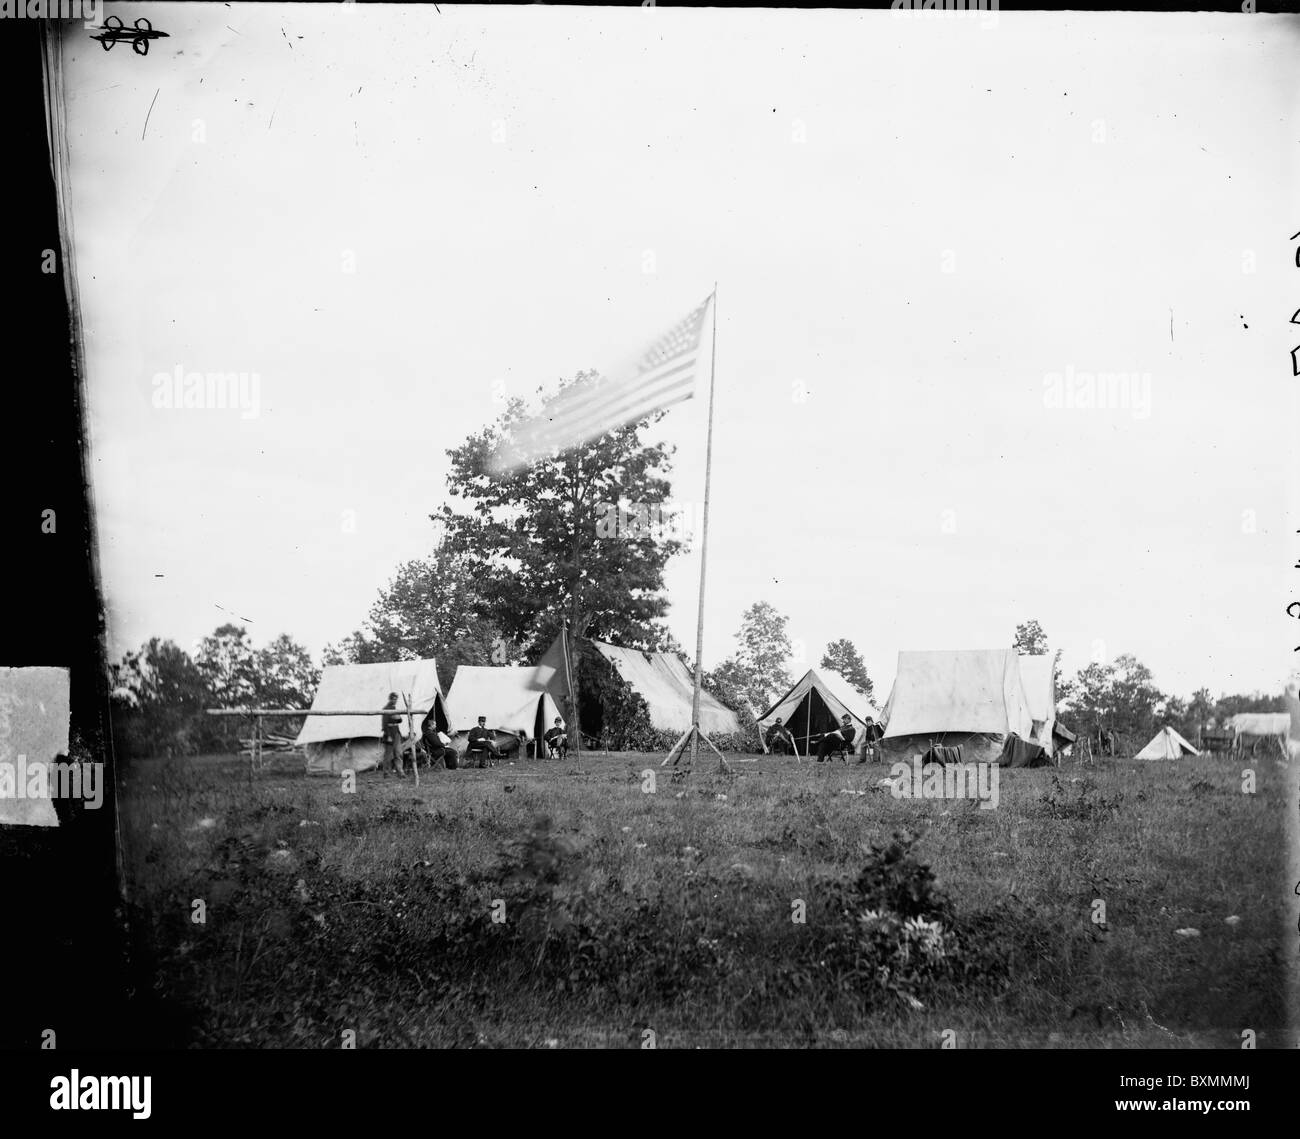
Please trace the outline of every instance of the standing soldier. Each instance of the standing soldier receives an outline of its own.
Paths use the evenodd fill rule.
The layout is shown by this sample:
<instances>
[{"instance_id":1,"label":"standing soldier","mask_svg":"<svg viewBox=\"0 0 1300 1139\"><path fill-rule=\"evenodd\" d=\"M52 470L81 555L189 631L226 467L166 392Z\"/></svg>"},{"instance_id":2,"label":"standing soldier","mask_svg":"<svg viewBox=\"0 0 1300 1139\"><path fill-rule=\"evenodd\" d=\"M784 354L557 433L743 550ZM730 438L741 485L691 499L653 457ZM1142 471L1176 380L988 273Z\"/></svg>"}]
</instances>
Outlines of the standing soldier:
<instances>
[{"instance_id":1,"label":"standing soldier","mask_svg":"<svg viewBox=\"0 0 1300 1139\"><path fill-rule=\"evenodd\" d=\"M401 731L402 715L395 711L399 697L397 693L391 691L385 703L381 726L381 732L384 748L381 770L386 777L390 762L394 772L404 775L404 765L401 752Z\"/></svg>"}]
</instances>

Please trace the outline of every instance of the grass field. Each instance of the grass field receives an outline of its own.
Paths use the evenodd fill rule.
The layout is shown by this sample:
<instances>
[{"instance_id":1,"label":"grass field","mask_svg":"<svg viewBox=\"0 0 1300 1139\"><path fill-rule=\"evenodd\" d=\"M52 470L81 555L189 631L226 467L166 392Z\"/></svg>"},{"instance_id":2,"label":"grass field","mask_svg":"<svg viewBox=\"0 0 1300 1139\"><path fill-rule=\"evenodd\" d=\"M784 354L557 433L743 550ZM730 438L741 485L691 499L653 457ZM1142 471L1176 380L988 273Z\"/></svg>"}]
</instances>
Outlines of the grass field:
<instances>
[{"instance_id":1,"label":"grass field","mask_svg":"<svg viewBox=\"0 0 1300 1139\"><path fill-rule=\"evenodd\" d=\"M751 757L725 776L701 756L698 773L674 779L656 756L621 754L426 774L420 783L362 773L352 794L336 778L308 777L288 757L253 778L236 758L137 761L127 769L121 817L135 952L169 1045L338 1047L350 1031L359 1046L585 1046L1000 1047L1238 1047L1247 1028L1264 1048L1287 1044L1282 947L1290 926L1283 805L1292 773L1272 759L1255 760L1256 792L1242 793L1242 762L1207 756L1171 762L1100 761L1096 766L1002 772L997 810L962 801L896 799L876 785L889 769Z\"/></svg>"}]
</instances>

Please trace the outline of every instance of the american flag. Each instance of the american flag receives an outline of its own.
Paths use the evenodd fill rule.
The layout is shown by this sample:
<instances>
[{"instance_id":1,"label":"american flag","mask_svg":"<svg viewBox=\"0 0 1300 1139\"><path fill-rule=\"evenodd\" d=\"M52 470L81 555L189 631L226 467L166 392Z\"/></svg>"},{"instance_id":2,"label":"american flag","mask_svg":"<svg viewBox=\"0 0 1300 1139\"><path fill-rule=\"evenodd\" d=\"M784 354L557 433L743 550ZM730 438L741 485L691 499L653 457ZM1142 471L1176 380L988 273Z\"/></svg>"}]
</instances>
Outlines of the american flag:
<instances>
[{"instance_id":1,"label":"american flag","mask_svg":"<svg viewBox=\"0 0 1300 1139\"><path fill-rule=\"evenodd\" d=\"M511 439L498 451L493 464L498 471L510 469L550 453L576 447L616 428L634 422L693 397L704 326L713 294L647 349L633 366L609 376L599 375L566 388L546 403L536 415L513 428Z\"/></svg>"}]
</instances>

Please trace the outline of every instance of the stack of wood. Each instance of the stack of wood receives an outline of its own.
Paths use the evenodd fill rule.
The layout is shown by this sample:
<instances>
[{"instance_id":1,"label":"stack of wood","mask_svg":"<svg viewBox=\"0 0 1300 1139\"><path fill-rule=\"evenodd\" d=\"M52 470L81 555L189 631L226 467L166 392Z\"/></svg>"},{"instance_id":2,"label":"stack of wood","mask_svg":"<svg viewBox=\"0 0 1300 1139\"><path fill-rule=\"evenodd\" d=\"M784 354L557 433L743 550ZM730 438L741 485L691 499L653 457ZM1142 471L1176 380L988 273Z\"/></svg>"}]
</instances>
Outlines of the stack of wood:
<instances>
[{"instance_id":1,"label":"stack of wood","mask_svg":"<svg viewBox=\"0 0 1300 1139\"><path fill-rule=\"evenodd\" d=\"M291 752L295 746L295 737L266 732L261 739L261 747L263 752ZM251 756L254 742L253 737L239 738L241 749L240 754L244 756Z\"/></svg>"}]
</instances>

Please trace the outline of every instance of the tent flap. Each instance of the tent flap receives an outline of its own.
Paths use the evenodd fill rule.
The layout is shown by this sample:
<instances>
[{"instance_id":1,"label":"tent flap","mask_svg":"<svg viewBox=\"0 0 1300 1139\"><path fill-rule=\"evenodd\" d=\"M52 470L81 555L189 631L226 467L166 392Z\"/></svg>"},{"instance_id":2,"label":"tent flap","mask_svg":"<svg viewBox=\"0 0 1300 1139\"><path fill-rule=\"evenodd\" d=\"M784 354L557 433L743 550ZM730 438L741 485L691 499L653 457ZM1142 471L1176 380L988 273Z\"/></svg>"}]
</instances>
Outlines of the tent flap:
<instances>
[{"instance_id":1,"label":"tent flap","mask_svg":"<svg viewBox=\"0 0 1300 1139\"><path fill-rule=\"evenodd\" d=\"M947 651L899 651L895 684L887 708L886 739L916 735L939 735L950 732L995 734L1002 737L1013 731L1023 739L1034 739L1032 715L1019 668L1019 658L1013 649L997 650Z\"/></svg>"},{"instance_id":2,"label":"tent flap","mask_svg":"<svg viewBox=\"0 0 1300 1139\"><path fill-rule=\"evenodd\" d=\"M652 726L656 729L681 734L691 726L694 682L693 673L678 654L628 649L590 638L588 643L612 666L626 684L645 701ZM700 726L707 736L739 732L740 725L736 715L706 690L700 689ZM539 668L551 669L548 690L558 703L569 695L561 633L543 657Z\"/></svg>"},{"instance_id":3,"label":"tent flap","mask_svg":"<svg viewBox=\"0 0 1300 1139\"><path fill-rule=\"evenodd\" d=\"M384 707L390 691L399 693L398 710L404 709L403 697L410 696L414 709L427 710L444 701L434 659L325 666L311 706L314 711L347 711L378 710ZM382 734L382 716L308 716L295 742L300 745L361 738L380 739ZM407 734L404 720L401 734ZM417 714L417 721L424 716Z\"/></svg>"},{"instance_id":4,"label":"tent flap","mask_svg":"<svg viewBox=\"0 0 1300 1139\"><path fill-rule=\"evenodd\" d=\"M538 668L530 666L476 666L460 665L448 693L447 703L451 712L452 732L464 732L475 726L478 716L486 717L488 727L517 735L521 730L530 738L537 738L561 715L551 695L538 687Z\"/></svg>"},{"instance_id":5,"label":"tent flap","mask_svg":"<svg viewBox=\"0 0 1300 1139\"><path fill-rule=\"evenodd\" d=\"M854 746L861 746L867 721L875 719L876 711L874 704L841 675L829 669L810 669L758 719L759 730L764 733L779 717L792 730L798 747L807 750L811 747L811 738L838 723L844 714L848 714L858 734ZM826 725L815 723L820 719L826 719Z\"/></svg>"}]
</instances>

